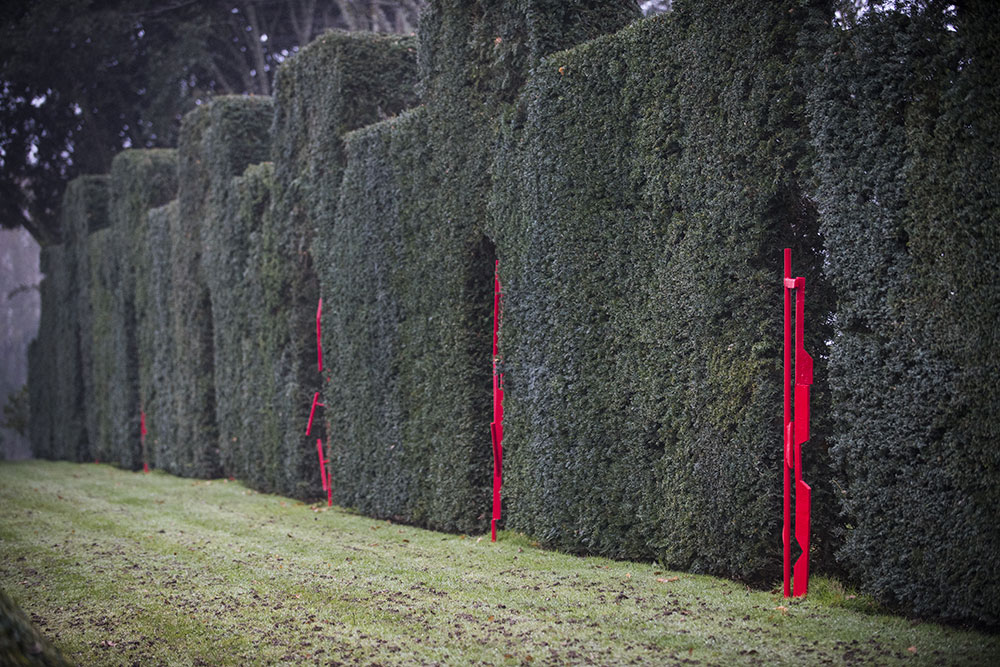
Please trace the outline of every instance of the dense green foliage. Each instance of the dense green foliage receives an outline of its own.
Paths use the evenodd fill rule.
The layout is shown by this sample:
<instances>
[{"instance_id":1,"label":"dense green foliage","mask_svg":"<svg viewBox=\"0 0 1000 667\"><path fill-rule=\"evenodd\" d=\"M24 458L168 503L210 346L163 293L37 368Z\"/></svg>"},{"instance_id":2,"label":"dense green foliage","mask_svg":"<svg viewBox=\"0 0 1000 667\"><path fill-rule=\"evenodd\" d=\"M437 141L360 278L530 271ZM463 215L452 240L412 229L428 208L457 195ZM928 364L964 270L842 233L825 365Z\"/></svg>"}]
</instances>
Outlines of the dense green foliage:
<instances>
[{"instance_id":1,"label":"dense green foliage","mask_svg":"<svg viewBox=\"0 0 1000 667\"><path fill-rule=\"evenodd\" d=\"M90 292L88 233L108 225L107 194L107 176L76 178L66 189L61 214L66 240L63 244L44 248L41 267L45 276L41 288L43 314L38 336L31 346L29 365L33 377L29 380L32 439L37 457L86 461L91 457L92 402L85 399L92 391Z\"/></svg>"},{"instance_id":2,"label":"dense green foliage","mask_svg":"<svg viewBox=\"0 0 1000 667\"><path fill-rule=\"evenodd\" d=\"M529 79L496 161L495 215L506 306L501 342L506 384L508 524L562 548L625 557L655 557L674 567L755 580L771 579L780 560L780 469L781 248L796 247L796 274L808 277L811 347L817 357L822 350L824 302L815 258L801 252L817 244L814 218L796 182L795 166L804 151L805 133L795 121L802 108L791 66L801 17L772 4L699 2L543 60ZM815 438L807 453L813 468L806 475L819 496L826 481L820 473L821 450ZM819 500L813 529L829 529L830 506Z\"/></svg>"},{"instance_id":3,"label":"dense green foliage","mask_svg":"<svg viewBox=\"0 0 1000 667\"><path fill-rule=\"evenodd\" d=\"M96 413L94 409L94 401L90 400L94 393L93 340L93 321L90 285L91 281L89 235L96 230L107 227L110 223L108 208L109 188L107 175L79 177L67 185L61 214L66 246L75 256L68 261L75 264L76 316L78 323L78 347L79 351L78 368L65 368L65 372L79 374L81 384L70 399L78 401L83 412L86 449L81 446L77 451L77 460L83 461L91 458L90 448L97 432ZM76 441L82 444L82 438Z\"/></svg>"},{"instance_id":4,"label":"dense green foliage","mask_svg":"<svg viewBox=\"0 0 1000 667\"><path fill-rule=\"evenodd\" d=\"M151 264L152 246L149 241L148 212L150 208L162 205L174 197L177 189L177 155L173 149L127 150L114 158L110 178L110 199L109 208L112 249L118 265L118 273L114 284L111 317L112 354L110 382L111 440L112 461L127 469L139 469L149 460L140 438L140 415L145 406L140 399L140 381L145 389L144 396L152 393L152 334L156 315L149 307L151 296Z\"/></svg>"},{"instance_id":5,"label":"dense green foliage","mask_svg":"<svg viewBox=\"0 0 1000 667\"><path fill-rule=\"evenodd\" d=\"M209 191L209 165L204 152L205 133L211 122L211 106L204 105L187 114L183 119L178 150L178 195L177 214L170 216L170 323L172 328L173 360L171 372L174 406L174 443L164 451L165 459L157 464L176 474L207 477L219 475L220 469L215 404L214 351L210 296L203 272L201 258L203 251L201 239L202 218L207 214Z\"/></svg>"},{"instance_id":6,"label":"dense green foliage","mask_svg":"<svg viewBox=\"0 0 1000 667\"><path fill-rule=\"evenodd\" d=\"M177 200L149 211L147 220L148 268L146 275L148 293L146 299L137 304L140 325L138 333L139 354L141 366L140 379L140 401L147 416L146 423L145 453L147 462L154 467L164 467L172 458L170 451L176 444L177 422L176 394L185 390L175 383L173 375L174 351L172 300L171 237L171 228L177 215Z\"/></svg>"},{"instance_id":7,"label":"dense green foliage","mask_svg":"<svg viewBox=\"0 0 1000 667\"><path fill-rule=\"evenodd\" d=\"M91 337L90 341L92 364L92 392L89 396L90 405L87 409L91 456L97 461L112 461L112 429L110 403L111 385L111 372L113 367L112 310L114 287L117 281L118 265L112 246L112 232L109 226L91 232L87 240L88 263L90 272L89 289L91 308Z\"/></svg>"},{"instance_id":8,"label":"dense green foliage","mask_svg":"<svg viewBox=\"0 0 1000 667\"><path fill-rule=\"evenodd\" d=\"M446 216L441 208L450 199L434 187L431 148L425 142L427 117L422 109L347 136L348 163L342 186L341 204L331 235L339 241L325 268L331 278L324 293L327 304L325 337L331 381L325 390L338 501L378 516L396 518L450 530L481 531L486 525L490 476L490 325L492 248L468 218Z\"/></svg>"},{"instance_id":9,"label":"dense green foliage","mask_svg":"<svg viewBox=\"0 0 1000 667\"><path fill-rule=\"evenodd\" d=\"M246 378L244 371L244 342L257 309L254 301L248 298L246 268L252 237L260 223L259 206L251 204L250 215L241 209L243 196L260 196L233 184L249 165L267 160L271 150L269 134L273 116L273 107L270 97L220 97L209 105L207 128L202 135L198 159L205 165L207 193L204 209L200 217L201 267L211 299L211 326L213 337L214 389L221 469L228 474L235 474L231 467L235 450L248 444L239 438L245 409L241 388ZM248 469L244 467L240 471L245 480Z\"/></svg>"},{"instance_id":10,"label":"dense green foliage","mask_svg":"<svg viewBox=\"0 0 1000 667\"><path fill-rule=\"evenodd\" d=\"M60 308L66 308L65 297L67 289L65 277L58 269L63 263L64 248L61 244L43 248L40 255L40 269L44 277L40 285L41 314L38 335L30 344L28 352L29 421L29 435L34 455L41 458L59 459L65 453L55 444L55 437L59 374L56 364L56 351L61 342L59 335Z\"/></svg>"},{"instance_id":11,"label":"dense green foliage","mask_svg":"<svg viewBox=\"0 0 1000 667\"><path fill-rule=\"evenodd\" d=\"M281 441L271 417L277 397L271 389L274 385L273 361L263 355L266 350L273 349L270 337L276 335L264 314L276 305L277 295L266 294L256 276L273 257L264 256L261 230L270 227L270 208L273 166L269 161L249 166L242 175L231 179L222 226L225 233L233 236L235 256L229 271L243 271L240 281L230 287L231 302L215 309L220 332L217 336L217 386L225 388L226 396L221 398L218 412L223 471L259 488L274 482L263 473L281 469L277 444ZM228 338L220 335L228 329Z\"/></svg>"},{"instance_id":12,"label":"dense green foliage","mask_svg":"<svg viewBox=\"0 0 1000 667\"><path fill-rule=\"evenodd\" d=\"M258 471L263 487L300 497L320 494L315 438L324 436L321 411L309 438L304 435L314 393L321 390L321 376L317 367L315 313L321 292L317 266L328 266L323 257L340 241L327 232L336 206L344 161L341 134L394 114L415 102L416 44L414 38L330 32L308 46L283 68L276 79L274 137L274 183L271 215L259 238L261 245L256 279L266 304L259 324L266 333L259 338L266 345L257 352L272 366L268 375L274 398L273 409L263 417L275 421L263 427L279 436L277 441L266 444L278 450L264 459L277 465Z\"/></svg>"},{"instance_id":13,"label":"dense green foliage","mask_svg":"<svg viewBox=\"0 0 1000 667\"><path fill-rule=\"evenodd\" d=\"M32 438L38 455L139 464L137 406L145 407L154 464L183 475L237 475L255 488L307 499L320 495L315 438L326 439L336 499L367 514L455 531L482 531L488 526L490 473L490 344L493 265L498 258L506 302L500 349L506 388L505 520L561 550L658 560L672 567L770 583L781 569L781 249L793 248L793 273L807 278L807 348L816 360L811 438L804 448L806 481L813 485L813 567L841 569L879 597L924 614L996 624L1000 618L992 566L998 552L997 436L998 204L995 10L973 2L875 14L846 28L832 26L825 2L677 2L672 13L633 23L633 2L438 1L423 16L419 48L414 38L328 33L283 66L271 98L219 98L184 117L176 176L165 153L129 152L117 160L110 180L112 229L102 231L104 180L74 184L64 210L69 245L46 248L42 330L31 351ZM314 313L323 296L324 373L317 372ZM312 398L320 390L324 399L310 437L304 435ZM145 213L168 198L176 179L178 201Z\"/></svg>"},{"instance_id":14,"label":"dense green foliage","mask_svg":"<svg viewBox=\"0 0 1000 667\"><path fill-rule=\"evenodd\" d=\"M1000 195L998 86L997 9L993 3L966 3L954 18L936 12L914 18L895 14L863 23L847 34L831 35L809 102L816 157L817 193L830 275L838 289L837 336L829 357L835 424L833 450L845 481L846 541L840 555L849 572L880 598L901 602L918 613L1000 622L1000 584L994 568L1000 548L1000 463L997 383L1000 309Z\"/></svg>"}]
</instances>

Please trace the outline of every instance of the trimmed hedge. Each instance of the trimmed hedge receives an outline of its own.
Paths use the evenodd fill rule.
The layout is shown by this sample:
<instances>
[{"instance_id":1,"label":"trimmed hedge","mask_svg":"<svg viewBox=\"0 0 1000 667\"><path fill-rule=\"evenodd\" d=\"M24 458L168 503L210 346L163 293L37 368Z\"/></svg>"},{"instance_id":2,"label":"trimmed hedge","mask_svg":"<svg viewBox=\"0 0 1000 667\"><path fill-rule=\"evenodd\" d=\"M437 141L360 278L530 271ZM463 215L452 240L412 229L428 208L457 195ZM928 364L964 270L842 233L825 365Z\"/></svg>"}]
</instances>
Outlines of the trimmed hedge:
<instances>
[{"instance_id":1,"label":"trimmed hedge","mask_svg":"<svg viewBox=\"0 0 1000 667\"><path fill-rule=\"evenodd\" d=\"M794 247L795 275L806 275L810 310L808 347L821 366L829 301L812 248L817 247L816 218L797 182L796 167L805 154L807 137L800 123L802 97L795 85L796 44L805 16L766 2L696 2L540 61L528 81L496 158L494 211L506 307L501 343L505 375L505 481L508 524L563 549L622 558L656 558L671 567L756 581L774 580L781 563L781 248ZM831 520L822 431L814 421L806 477L815 490L814 531L830 530ZM813 396L814 413L823 414L823 392Z\"/></svg>"},{"instance_id":2,"label":"trimmed hedge","mask_svg":"<svg viewBox=\"0 0 1000 667\"><path fill-rule=\"evenodd\" d=\"M151 294L150 284L151 246L149 242L148 210L172 199L177 189L177 152L170 149L127 150L117 155L112 163L110 179L110 211L113 249L117 256L118 270L114 285L111 316L112 362L110 381L111 441L112 461L127 469L140 469L149 458L142 446L140 434L140 411L145 408L140 398L140 375L150 376L153 352L150 347L152 323L146 322ZM152 390L152 381L146 381L147 393Z\"/></svg>"},{"instance_id":3,"label":"trimmed hedge","mask_svg":"<svg viewBox=\"0 0 1000 667\"><path fill-rule=\"evenodd\" d=\"M112 314L115 287L118 283L119 264L113 243L114 233L109 226L91 233L87 241L90 276L89 288L92 320L90 345L92 350L92 392L89 397L92 405L88 410L88 417L93 413L94 430L89 430L91 454L96 461L114 461L112 417L110 399L112 388L111 376L114 357Z\"/></svg>"},{"instance_id":4,"label":"trimmed hedge","mask_svg":"<svg viewBox=\"0 0 1000 667\"><path fill-rule=\"evenodd\" d=\"M256 277L261 266L261 229L270 227L270 205L274 166L268 162L249 166L242 175L232 179L223 222L224 228L240 238L237 244L246 253L241 264L231 268L244 272L231 292L232 301L224 311L216 311L228 324L231 336L220 343L224 348L217 347L217 377L228 383L226 404L233 406L228 415L219 410L220 431L228 435L220 438L225 472L242 480L259 489L263 487L261 470L280 467L280 462L267 458L275 456L276 444L282 441L274 427L272 387L275 383L272 361L262 355L274 345L263 340L276 334L262 325L263 315L275 306L275 297L268 298ZM228 364L225 369L218 368L221 363Z\"/></svg>"},{"instance_id":5,"label":"trimmed hedge","mask_svg":"<svg viewBox=\"0 0 1000 667\"><path fill-rule=\"evenodd\" d=\"M170 231L178 214L177 199L150 210L146 226L148 247L147 298L136 305L140 312L138 337L140 365L140 399L146 414L146 454L151 467L162 468L171 460L170 450L176 446L178 415L176 411L177 392L184 390L176 386L173 375L174 347L171 305L172 293L171 244Z\"/></svg>"},{"instance_id":6,"label":"trimmed hedge","mask_svg":"<svg viewBox=\"0 0 1000 667\"><path fill-rule=\"evenodd\" d=\"M331 233L339 242L326 267L331 278L326 291L327 326L324 335L332 378L325 392L334 464L336 500L370 514L455 531L477 531L485 529L489 494L490 335L492 247L468 219L444 217L440 205L448 200L435 188L432 151L426 142L426 113L421 109L346 136L348 163L343 180L341 205Z\"/></svg>"},{"instance_id":7,"label":"trimmed hedge","mask_svg":"<svg viewBox=\"0 0 1000 667\"><path fill-rule=\"evenodd\" d=\"M31 438L35 455L44 458L84 461L90 458L90 439L88 435L88 392L90 361L89 329L82 328L85 321L89 328L89 266L86 260L87 235L90 230L107 224L107 177L84 176L72 181L67 185L60 212L64 243L43 250L41 262L45 277L41 286L42 315L38 335L29 352L30 381Z\"/></svg>"},{"instance_id":8,"label":"trimmed hedge","mask_svg":"<svg viewBox=\"0 0 1000 667\"><path fill-rule=\"evenodd\" d=\"M246 272L252 236L261 224L261 195L265 207L270 195L259 192L256 182L248 183L240 176L249 165L267 160L271 150L269 135L273 117L273 104L269 97L217 97L208 106L207 126L201 137L200 159L204 165L208 191L200 220L201 270L211 298L214 366L215 419L218 431L221 471L227 475L239 475L241 479L250 479L246 448L255 448L254 437L243 439L243 423L246 410L243 384L247 379L244 367L244 341L249 339L249 329L257 311L257 304L248 298ZM258 199L256 203L246 202L247 197Z\"/></svg>"},{"instance_id":9,"label":"trimmed hedge","mask_svg":"<svg viewBox=\"0 0 1000 667\"><path fill-rule=\"evenodd\" d=\"M211 105L204 105L186 114L182 120L178 148L178 190L176 215L169 215L170 253L170 320L173 344L171 379L172 383L175 442L163 450L164 459L157 462L169 472L183 476L206 478L218 476L221 472L217 426L216 422L213 329L210 295L202 269L202 220L207 214L210 189L209 161L204 153L205 134L211 123Z\"/></svg>"},{"instance_id":10,"label":"trimmed hedge","mask_svg":"<svg viewBox=\"0 0 1000 667\"><path fill-rule=\"evenodd\" d=\"M107 175L89 175L79 177L68 184L63 203L63 231L66 236L66 244L73 254L71 261L75 263L74 289L77 293L74 316L77 320L79 383L76 398L83 413L83 434L73 460L82 461L92 460L91 447L97 432L97 419L92 398L94 393L93 342L93 321L90 282L91 278L90 263L89 235L96 230L107 227L110 223L108 208L109 190L109 180Z\"/></svg>"},{"instance_id":11,"label":"trimmed hedge","mask_svg":"<svg viewBox=\"0 0 1000 667\"><path fill-rule=\"evenodd\" d=\"M1000 464L997 378L1000 310L1000 197L998 86L997 7L994 3L960 3L956 17L947 17L939 4L911 18L895 12L873 17L848 32L831 34L810 98L811 125L816 149L817 198L828 257L827 270L838 291L837 336L829 357L836 423L833 452L843 472L846 539L839 558L865 590L920 614L996 625L1000 620L1000 583L994 570L1000 550Z\"/></svg>"},{"instance_id":12,"label":"trimmed hedge","mask_svg":"<svg viewBox=\"0 0 1000 667\"><path fill-rule=\"evenodd\" d=\"M486 6L436 1L422 17L420 62L425 108L351 134L346 139L348 159L337 217L320 235L330 243L318 257L325 301L325 347L332 380L325 391L338 501L372 514L455 531L474 531L486 528L490 481L490 326L494 250L486 235L489 151L494 141L497 103L512 99L534 53L557 48L536 26L557 20L559 40L583 39L587 31L612 30L636 15L634 7L604 3L496 3Z\"/></svg>"},{"instance_id":13,"label":"trimmed hedge","mask_svg":"<svg viewBox=\"0 0 1000 667\"><path fill-rule=\"evenodd\" d=\"M278 437L260 444L277 449L260 454L260 468L249 481L257 487L299 497L315 497L322 494L314 438L324 436L321 412L310 437L304 435L313 395L321 389L321 378L316 365L315 312L320 292L317 266L324 266L323 257L339 240L324 233L336 208L344 159L341 138L342 133L395 113L415 102L414 89L416 45L412 37L332 32L317 39L282 67L275 80L274 175L272 213L260 233L255 280L268 305L259 317L261 356L272 364L259 385L272 392L271 410L262 416L261 429Z\"/></svg>"},{"instance_id":14,"label":"trimmed hedge","mask_svg":"<svg viewBox=\"0 0 1000 667\"><path fill-rule=\"evenodd\" d=\"M29 413L29 434L34 456L41 458L56 459L61 458L67 453L58 440L59 369L57 363L57 350L64 342L60 334L61 310L68 307L66 301L67 285L64 247L60 244L43 247L40 253L40 271L44 276L39 287L41 310L38 333L35 339L29 344L28 357Z\"/></svg>"}]
</instances>

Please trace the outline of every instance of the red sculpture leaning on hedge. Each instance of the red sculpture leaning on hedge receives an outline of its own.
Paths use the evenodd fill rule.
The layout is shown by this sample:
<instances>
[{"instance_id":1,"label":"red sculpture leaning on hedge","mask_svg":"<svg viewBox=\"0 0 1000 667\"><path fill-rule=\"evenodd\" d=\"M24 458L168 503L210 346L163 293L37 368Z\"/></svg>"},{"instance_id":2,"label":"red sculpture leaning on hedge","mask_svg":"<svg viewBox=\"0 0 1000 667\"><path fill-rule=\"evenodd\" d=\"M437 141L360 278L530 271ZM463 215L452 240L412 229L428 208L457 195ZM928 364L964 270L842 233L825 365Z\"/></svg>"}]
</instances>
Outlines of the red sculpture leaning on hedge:
<instances>
[{"instance_id":1,"label":"red sculpture leaning on hedge","mask_svg":"<svg viewBox=\"0 0 1000 667\"><path fill-rule=\"evenodd\" d=\"M494 419L491 425L492 444L494 457L493 498L491 529L491 540L496 542L496 525L500 518L501 510L502 461L503 453L502 443L503 433L503 376L498 371L498 335L502 313L503 296L499 279L499 260L495 265L494 288L494 314L492 351L493 355L493 371L492 375L493 389L493 405Z\"/></svg>"},{"instance_id":2,"label":"red sculpture leaning on hedge","mask_svg":"<svg viewBox=\"0 0 1000 667\"><path fill-rule=\"evenodd\" d=\"M805 596L808 588L808 561L810 534L811 488L802 478L801 445L810 438L810 387L813 381L813 359L804 349L804 277L791 278L791 248L784 251L784 276L783 283L784 305L784 398L783 443L784 497L783 510L784 596ZM794 467L795 478L795 537L802 551L794 566L794 590L791 580L791 472ZM794 388L794 420L792 406L792 327L791 290L796 292L794 356L795 381Z\"/></svg>"}]
</instances>

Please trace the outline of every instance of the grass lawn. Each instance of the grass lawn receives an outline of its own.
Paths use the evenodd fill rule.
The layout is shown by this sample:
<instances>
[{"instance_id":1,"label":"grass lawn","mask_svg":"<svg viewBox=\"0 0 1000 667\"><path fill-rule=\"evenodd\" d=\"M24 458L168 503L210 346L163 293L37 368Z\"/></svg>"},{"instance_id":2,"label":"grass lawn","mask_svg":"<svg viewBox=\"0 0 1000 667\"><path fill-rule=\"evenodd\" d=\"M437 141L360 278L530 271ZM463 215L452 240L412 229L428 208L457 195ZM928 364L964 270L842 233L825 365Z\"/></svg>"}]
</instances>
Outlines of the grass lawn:
<instances>
[{"instance_id":1,"label":"grass lawn","mask_svg":"<svg viewBox=\"0 0 1000 667\"><path fill-rule=\"evenodd\" d=\"M104 465L34 462L0 463L0 585L69 660L82 665L319 664L821 664L1000 664L1000 637L877 613L875 606L819 578L805 601L788 602L777 593L753 591L736 582L661 570L657 565L575 557L538 549L522 536L502 532L496 544L483 535L446 535L254 492L236 482L181 479L162 474L128 473Z\"/></svg>"}]
</instances>

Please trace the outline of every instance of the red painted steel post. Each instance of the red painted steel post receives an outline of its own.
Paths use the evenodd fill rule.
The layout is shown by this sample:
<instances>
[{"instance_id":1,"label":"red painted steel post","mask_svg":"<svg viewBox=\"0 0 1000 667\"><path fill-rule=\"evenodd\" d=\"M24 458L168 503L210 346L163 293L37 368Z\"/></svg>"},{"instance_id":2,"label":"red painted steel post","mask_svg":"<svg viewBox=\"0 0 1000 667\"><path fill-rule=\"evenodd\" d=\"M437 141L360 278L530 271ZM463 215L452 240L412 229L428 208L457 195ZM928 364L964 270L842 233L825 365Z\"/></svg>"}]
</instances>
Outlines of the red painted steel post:
<instances>
[{"instance_id":1,"label":"red painted steel post","mask_svg":"<svg viewBox=\"0 0 1000 667\"><path fill-rule=\"evenodd\" d=\"M317 391L314 395L314 399L313 399L309 418L305 435L310 435L312 425L314 420L315 410L318 405L323 405L318 402L319 398L319 392Z\"/></svg>"},{"instance_id":2,"label":"red painted steel post","mask_svg":"<svg viewBox=\"0 0 1000 667\"><path fill-rule=\"evenodd\" d=\"M808 589L808 561L810 540L811 488L802 478L801 445L810 438L810 387L813 381L813 360L804 348L804 325L805 277L791 278L791 250L786 248L784 256L784 401L783 446L784 498L783 506L784 596L805 596ZM795 478L795 539L802 551L794 566L794 583L792 580L791 549L791 476L793 469ZM794 386L792 379L791 289L795 291ZM794 395L794 410L791 402Z\"/></svg>"},{"instance_id":3,"label":"red painted steel post","mask_svg":"<svg viewBox=\"0 0 1000 667\"><path fill-rule=\"evenodd\" d=\"M811 487L802 479L802 462L801 445L810 438L810 388L813 381L813 359L804 349L804 304L805 278L799 277L796 282L795 383L794 409L795 461L795 492L796 504L795 537L801 549L801 554L794 566L794 578L793 591L795 596L803 596L807 594L808 584L808 568L810 536L811 500Z\"/></svg>"},{"instance_id":4,"label":"red painted steel post","mask_svg":"<svg viewBox=\"0 0 1000 667\"><path fill-rule=\"evenodd\" d=\"M788 286L791 276L791 249L787 247L784 251L784 275L783 284L784 308L784 327L783 368L784 412L782 432L782 453L783 485L783 528L782 532L783 552L783 574L784 596L788 598L791 594L791 483L790 479L791 463L790 433L791 419L791 298Z\"/></svg>"},{"instance_id":5,"label":"red painted steel post","mask_svg":"<svg viewBox=\"0 0 1000 667\"><path fill-rule=\"evenodd\" d=\"M321 439L317 439L316 443L321 475L321 481L324 491L328 491L329 486L326 469L326 461L324 458L323 448Z\"/></svg>"},{"instance_id":6,"label":"red painted steel post","mask_svg":"<svg viewBox=\"0 0 1000 667\"><path fill-rule=\"evenodd\" d=\"M318 371L321 373L323 369L322 356L321 331L322 297L320 298L318 304L316 315L316 325L317 347Z\"/></svg>"},{"instance_id":7,"label":"red painted steel post","mask_svg":"<svg viewBox=\"0 0 1000 667\"><path fill-rule=\"evenodd\" d=\"M502 375L498 371L498 335L502 310L502 295L499 277L499 260L495 265L494 288L494 312L492 352L493 356L492 372L493 394L493 421L491 425L491 431L494 461L492 518L491 523L491 540L495 542L496 538L497 523L501 517L502 460L503 456L502 440L503 436L503 388Z\"/></svg>"},{"instance_id":8,"label":"red painted steel post","mask_svg":"<svg viewBox=\"0 0 1000 667\"><path fill-rule=\"evenodd\" d=\"M147 433L145 412L140 409L140 437L141 445L144 461L144 473L149 473L148 457L146 451L145 440Z\"/></svg>"}]
</instances>

